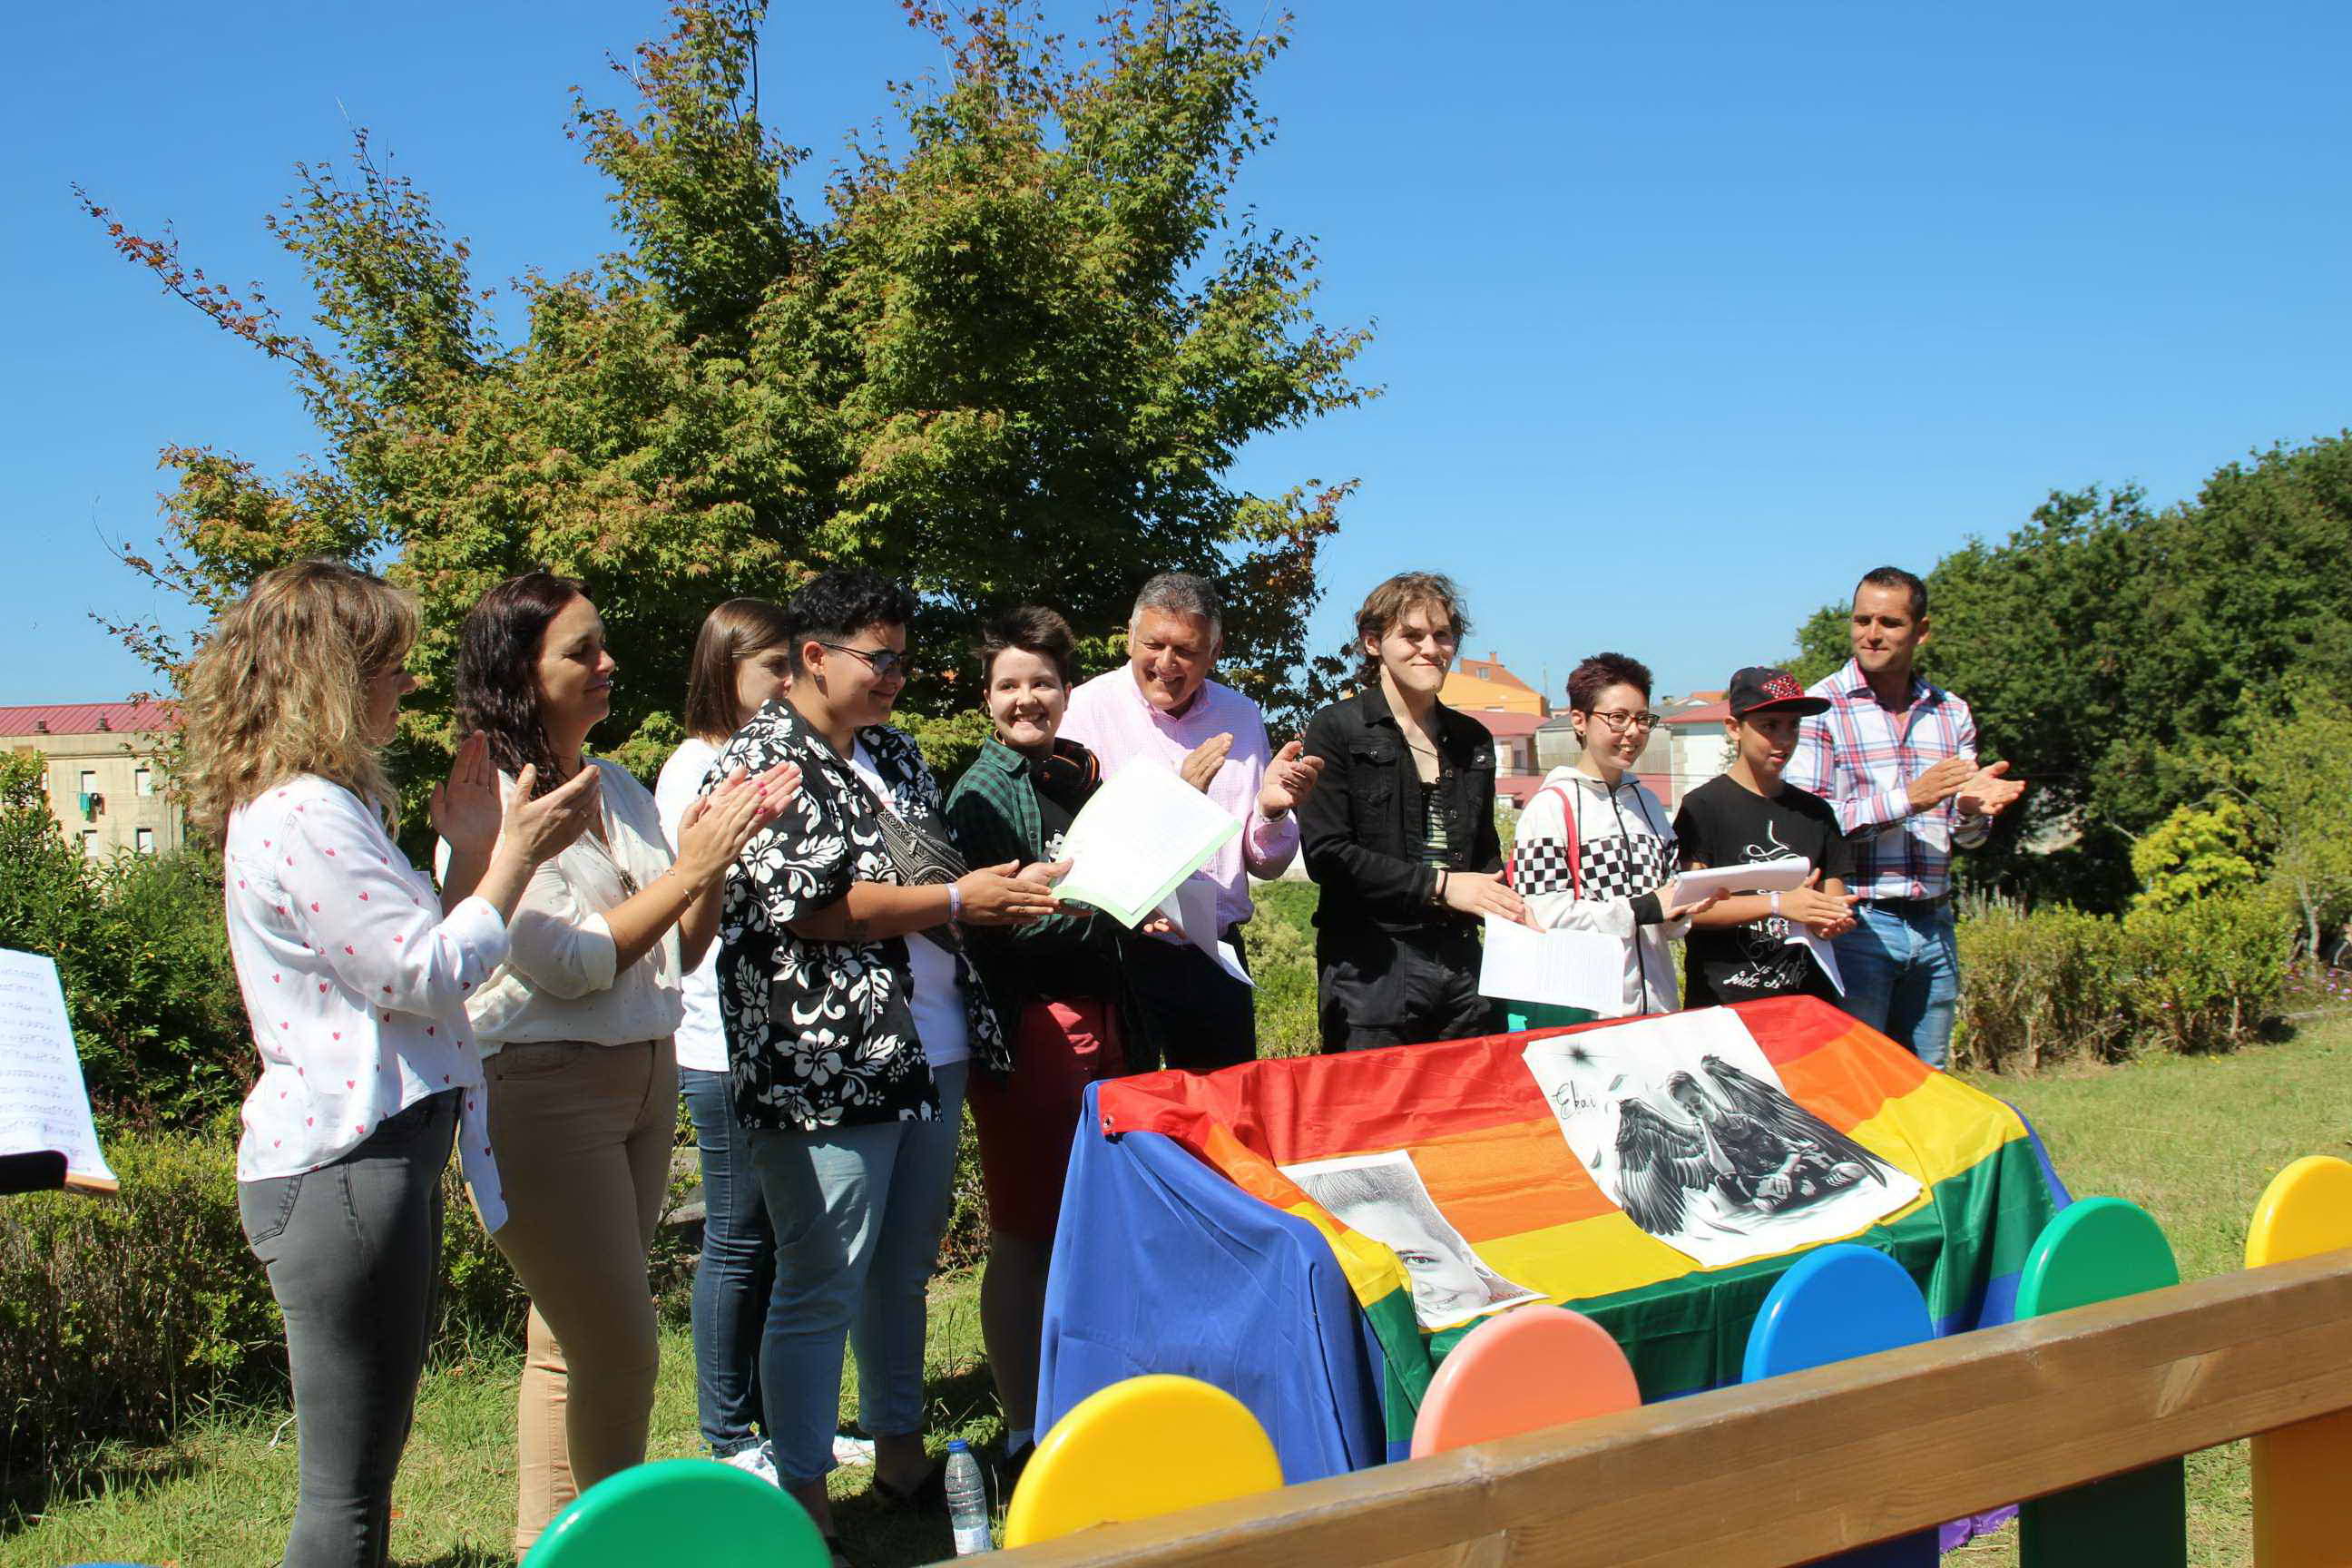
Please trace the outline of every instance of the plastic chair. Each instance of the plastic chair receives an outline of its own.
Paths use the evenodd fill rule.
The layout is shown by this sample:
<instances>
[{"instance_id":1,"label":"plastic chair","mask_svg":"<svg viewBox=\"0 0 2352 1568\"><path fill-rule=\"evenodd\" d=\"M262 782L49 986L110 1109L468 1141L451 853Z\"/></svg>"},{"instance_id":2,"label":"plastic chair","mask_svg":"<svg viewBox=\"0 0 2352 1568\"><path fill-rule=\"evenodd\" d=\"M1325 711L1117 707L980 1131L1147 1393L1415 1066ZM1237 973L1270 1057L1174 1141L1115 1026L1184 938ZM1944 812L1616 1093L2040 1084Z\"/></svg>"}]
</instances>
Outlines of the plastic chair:
<instances>
[{"instance_id":1,"label":"plastic chair","mask_svg":"<svg viewBox=\"0 0 2352 1568\"><path fill-rule=\"evenodd\" d=\"M675 1563L698 1568L830 1568L831 1555L820 1532L801 1506L777 1487L734 1467L704 1458L645 1463L607 1478L581 1495L555 1519L524 1559L528 1568L638 1568L651 1563Z\"/></svg>"},{"instance_id":2,"label":"plastic chair","mask_svg":"<svg viewBox=\"0 0 2352 1568\"><path fill-rule=\"evenodd\" d=\"M1640 1405L1640 1392L1627 1357L1605 1330L1580 1313L1549 1305L1528 1305L1480 1323L1448 1352L1431 1381L1414 1425L1410 1451L1413 1458Z\"/></svg>"},{"instance_id":3,"label":"plastic chair","mask_svg":"<svg viewBox=\"0 0 2352 1568\"><path fill-rule=\"evenodd\" d=\"M2021 1504L2020 1511L2020 1568L2074 1568L2080 1563L2109 1562L2147 1568L2180 1568L2187 1561L2185 1463L2176 1458ZM2019 1321L2176 1285L2179 1275L2171 1248L2155 1220L2137 1205L2109 1196L2078 1200L2059 1214L2037 1238L2022 1267L2016 1314Z\"/></svg>"},{"instance_id":4,"label":"plastic chair","mask_svg":"<svg viewBox=\"0 0 2352 1568\"><path fill-rule=\"evenodd\" d=\"M2345 1561L2346 1479L2352 1476L2352 1411L2305 1421L2252 1439L2252 1489L2255 1568L2314 1568ZM2313 1156L2296 1160L2274 1177L2257 1205L2248 1237L2246 1266L2258 1268L2352 1247L2352 1163L2336 1157Z\"/></svg>"},{"instance_id":5,"label":"plastic chair","mask_svg":"<svg viewBox=\"0 0 2352 1568\"><path fill-rule=\"evenodd\" d=\"M1039 1442L1016 1487L1004 1521L1007 1548L1045 1541L1103 1523L1150 1519L1213 1501L1278 1489L1284 1483L1276 1448L1256 1418L1232 1394L1197 1379L1169 1374L1150 1374L1125 1380L1097 1391L1072 1408Z\"/></svg>"},{"instance_id":6,"label":"plastic chair","mask_svg":"<svg viewBox=\"0 0 2352 1568\"><path fill-rule=\"evenodd\" d=\"M1932 1339L1933 1326L1921 1291L1902 1266L1885 1254L1856 1244L1842 1243L1820 1247L1800 1259L1776 1282L1752 1326L1743 1359L1742 1382L1752 1383ZM1858 1548L1820 1561L1844 1568L1937 1568L1940 1532L1932 1529Z\"/></svg>"}]
</instances>

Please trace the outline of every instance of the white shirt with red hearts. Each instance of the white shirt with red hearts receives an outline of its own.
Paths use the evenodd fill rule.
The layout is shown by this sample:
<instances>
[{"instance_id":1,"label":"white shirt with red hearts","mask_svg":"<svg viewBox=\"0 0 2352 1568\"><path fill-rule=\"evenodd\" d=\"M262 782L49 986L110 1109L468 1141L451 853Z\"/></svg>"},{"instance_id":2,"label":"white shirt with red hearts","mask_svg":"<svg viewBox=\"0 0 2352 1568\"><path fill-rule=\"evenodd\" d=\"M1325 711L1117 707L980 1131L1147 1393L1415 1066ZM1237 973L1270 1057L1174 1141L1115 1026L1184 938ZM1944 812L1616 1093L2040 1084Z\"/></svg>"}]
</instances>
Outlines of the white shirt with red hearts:
<instances>
[{"instance_id":1,"label":"white shirt with red hearts","mask_svg":"<svg viewBox=\"0 0 2352 1568\"><path fill-rule=\"evenodd\" d=\"M252 1182L316 1170L353 1152L386 1120L430 1094L461 1089L457 1145L464 1172L488 1228L497 1229L506 1214L488 1141L480 1059L465 1002L508 955L506 923L488 901L470 896L444 915L436 889L404 857L376 813L348 789L315 775L301 775L267 791L232 814L223 851L229 942L263 1068L243 1109L237 1179Z\"/></svg>"}]
</instances>

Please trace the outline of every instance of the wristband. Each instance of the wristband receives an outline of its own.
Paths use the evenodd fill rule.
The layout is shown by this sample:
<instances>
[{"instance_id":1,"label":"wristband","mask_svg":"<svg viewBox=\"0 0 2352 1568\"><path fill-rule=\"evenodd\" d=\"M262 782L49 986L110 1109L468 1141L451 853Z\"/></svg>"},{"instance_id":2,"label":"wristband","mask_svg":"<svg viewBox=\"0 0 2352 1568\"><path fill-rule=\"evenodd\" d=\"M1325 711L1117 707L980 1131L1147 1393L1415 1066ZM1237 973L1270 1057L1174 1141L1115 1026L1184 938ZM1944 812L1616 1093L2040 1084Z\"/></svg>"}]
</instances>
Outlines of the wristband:
<instances>
[{"instance_id":1,"label":"wristband","mask_svg":"<svg viewBox=\"0 0 2352 1568\"><path fill-rule=\"evenodd\" d=\"M1775 918L1780 918L1781 914L1781 893L1778 890L1772 890L1769 896L1769 907L1771 915Z\"/></svg>"},{"instance_id":2,"label":"wristband","mask_svg":"<svg viewBox=\"0 0 2352 1568\"><path fill-rule=\"evenodd\" d=\"M950 897L949 921L953 921L960 919L963 902L959 883L950 881L947 886Z\"/></svg>"}]
</instances>

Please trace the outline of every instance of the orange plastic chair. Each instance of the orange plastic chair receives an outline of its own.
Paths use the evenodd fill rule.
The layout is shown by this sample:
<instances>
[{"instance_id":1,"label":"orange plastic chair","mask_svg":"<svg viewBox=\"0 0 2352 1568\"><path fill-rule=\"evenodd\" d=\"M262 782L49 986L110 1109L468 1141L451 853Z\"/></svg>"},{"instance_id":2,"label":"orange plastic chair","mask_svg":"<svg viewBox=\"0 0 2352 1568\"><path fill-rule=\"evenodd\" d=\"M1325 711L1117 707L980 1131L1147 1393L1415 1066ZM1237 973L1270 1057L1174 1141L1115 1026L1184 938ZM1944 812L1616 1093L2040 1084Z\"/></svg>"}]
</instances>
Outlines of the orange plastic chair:
<instances>
[{"instance_id":1,"label":"orange plastic chair","mask_svg":"<svg viewBox=\"0 0 2352 1568\"><path fill-rule=\"evenodd\" d=\"M1411 1457L1417 1458L1640 1405L1640 1393L1626 1356L1606 1331L1582 1314L1549 1305L1529 1305L1486 1321L1460 1341L1440 1364L1423 1400L1412 1436Z\"/></svg>"},{"instance_id":2,"label":"orange plastic chair","mask_svg":"<svg viewBox=\"0 0 2352 1568\"><path fill-rule=\"evenodd\" d=\"M1021 1478L1005 1517L1005 1544L1009 1548L1046 1541L1098 1524L1153 1518L1211 1502L1281 1489L1283 1478L1275 1447L1256 1418L1232 1394L1197 1379L1169 1374L1150 1374L1125 1380L1097 1392L1074 1407L1040 1440Z\"/></svg>"},{"instance_id":3,"label":"orange plastic chair","mask_svg":"<svg viewBox=\"0 0 2352 1568\"><path fill-rule=\"evenodd\" d=\"M2347 1562L2346 1531L2352 1519L2346 1499L2347 1478L2352 1478L2352 1411L2315 1418L2252 1438L2252 1487L2255 1568L2313 1568ZM2257 1205L2247 1240L2246 1264L2252 1268L2352 1247L2352 1163L2328 1155L2297 1159L2273 1179Z\"/></svg>"}]
</instances>

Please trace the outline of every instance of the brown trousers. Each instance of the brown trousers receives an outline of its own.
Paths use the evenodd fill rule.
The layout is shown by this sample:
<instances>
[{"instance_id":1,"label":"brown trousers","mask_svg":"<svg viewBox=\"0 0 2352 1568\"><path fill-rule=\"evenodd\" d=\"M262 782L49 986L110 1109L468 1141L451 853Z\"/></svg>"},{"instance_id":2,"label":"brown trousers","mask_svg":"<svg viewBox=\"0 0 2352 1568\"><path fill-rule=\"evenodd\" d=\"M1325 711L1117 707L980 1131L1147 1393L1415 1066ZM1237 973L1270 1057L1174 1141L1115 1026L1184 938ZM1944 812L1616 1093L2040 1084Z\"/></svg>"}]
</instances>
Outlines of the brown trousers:
<instances>
[{"instance_id":1,"label":"brown trousers","mask_svg":"<svg viewBox=\"0 0 2352 1568\"><path fill-rule=\"evenodd\" d=\"M656 1385L659 1346L646 1261L666 1194L678 1093L673 1044L668 1038L620 1046L572 1042L510 1044L486 1062L489 1127L509 1219L493 1237L532 1300L518 1405L519 1488L514 1547L519 1558L579 1491L644 1459Z\"/></svg>"}]
</instances>

